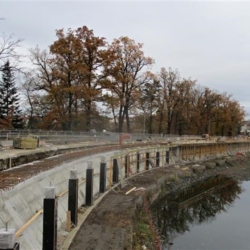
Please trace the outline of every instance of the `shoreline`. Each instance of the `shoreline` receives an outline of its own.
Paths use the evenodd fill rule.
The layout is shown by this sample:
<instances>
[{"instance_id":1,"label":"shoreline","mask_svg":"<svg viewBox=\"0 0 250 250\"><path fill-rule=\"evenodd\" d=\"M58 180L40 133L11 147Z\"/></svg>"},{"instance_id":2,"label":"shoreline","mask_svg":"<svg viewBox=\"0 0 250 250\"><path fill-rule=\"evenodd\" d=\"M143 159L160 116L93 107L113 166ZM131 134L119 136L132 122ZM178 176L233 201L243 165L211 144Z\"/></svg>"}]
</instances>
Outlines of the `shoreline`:
<instances>
[{"instance_id":1,"label":"shoreline","mask_svg":"<svg viewBox=\"0 0 250 250\"><path fill-rule=\"evenodd\" d=\"M205 181L207 178L221 174L239 181L244 180L250 180L250 154L247 153L238 158L234 156L222 157L212 160L200 162L188 163L181 165L176 164L157 168L157 173L154 169L132 177L109 192L90 214L75 236L69 249L75 250L104 249L112 249L117 250L121 249L134 250L154 250L158 249L159 244L156 233L152 231L152 227L149 220L145 220L148 208L158 199L168 194L182 190L200 182ZM152 236L154 239L152 243Z\"/></svg>"}]
</instances>

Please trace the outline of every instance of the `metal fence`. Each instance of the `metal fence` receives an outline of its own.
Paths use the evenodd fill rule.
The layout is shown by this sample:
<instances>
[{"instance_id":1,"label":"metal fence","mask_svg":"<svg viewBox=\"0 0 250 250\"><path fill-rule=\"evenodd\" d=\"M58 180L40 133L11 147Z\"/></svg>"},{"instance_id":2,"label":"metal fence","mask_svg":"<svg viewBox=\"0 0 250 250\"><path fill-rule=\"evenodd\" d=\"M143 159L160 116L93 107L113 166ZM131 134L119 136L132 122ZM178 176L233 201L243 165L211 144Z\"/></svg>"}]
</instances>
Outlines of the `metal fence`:
<instances>
[{"instance_id":1,"label":"metal fence","mask_svg":"<svg viewBox=\"0 0 250 250\"><path fill-rule=\"evenodd\" d=\"M37 130L0 130L0 141L5 141L12 140L17 137L24 137L29 135L33 135L38 136L40 140L47 142L45 143L62 144L73 143L89 141L96 141L98 140L112 142L118 142L120 133L106 132L108 131L100 132L96 132L66 131ZM131 133L129 141L160 140L164 140L185 142L189 142L192 140L196 140L204 141L200 135L182 135L182 136L170 134L170 135L163 134L159 134ZM215 140L219 138L222 140L227 140L231 138L225 137L220 137L216 136L211 138L211 140ZM240 138L232 138L235 140L241 140L244 138ZM122 134L127 134L126 132Z\"/></svg>"}]
</instances>

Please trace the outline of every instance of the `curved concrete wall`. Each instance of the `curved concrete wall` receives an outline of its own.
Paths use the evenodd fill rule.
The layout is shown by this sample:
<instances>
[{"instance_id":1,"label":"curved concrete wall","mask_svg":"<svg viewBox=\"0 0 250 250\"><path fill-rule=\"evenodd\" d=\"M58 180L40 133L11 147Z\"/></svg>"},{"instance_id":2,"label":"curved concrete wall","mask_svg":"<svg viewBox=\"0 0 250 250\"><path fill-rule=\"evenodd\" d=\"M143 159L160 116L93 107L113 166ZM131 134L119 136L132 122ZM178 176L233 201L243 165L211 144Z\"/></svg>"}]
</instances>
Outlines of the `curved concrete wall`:
<instances>
[{"instance_id":1,"label":"curved concrete wall","mask_svg":"<svg viewBox=\"0 0 250 250\"><path fill-rule=\"evenodd\" d=\"M78 204L79 206L85 203L85 184L84 180L86 176L86 170L88 165L88 161L93 161L94 174L94 181L93 194L99 194L99 172L101 157L104 156L107 163L106 186L111 185L110 180L112 176L110 173L112 165L112 161L114 158L118 159L119 167L119 180L125 179L125 163L124 156L128 154L130 158L129 175L135 174L137 170L136 154L140 151L141 159L139 167L139 172L145 171L146 152L148 152L152 160L149 168L152 168L156 159L156 152L160 152L160 166L166 165L166 152L170 151L169 164L181 163L186 161L194 152L199 152L198 157L199 161L203 157L215 157L213 150L203 151L195 150L191 147L199 147L199 145L186 146L176 145L171 148L167 145L157 145L153 147L145 147L128 150L116 151L94 155L63 164L55 168L42 173L17 185L13 189L0 194L0 228L5 228L5 223L8 222L8 227L11 228L19 229L39 211L43 208L43 200L45 196L45 187L54 186L56 191L56 195L59 196L58 203L58 229L65 227L66 217L66 213L68 209L68 193L67 195L68 183L71 169L76 169L80 185L79 188L79 199ZM42 249L43 218L42 213L25 229L17 240L20 244L22 250L38 250ZM226 147L216 156L225 155L228 153L235 153L239 148L237 144L235 147ZM248 144L241 148L242 150L249 151L249 146ZM194 161L196 157L191 157ZM219 149L214 148L214 151Z\"/></svg>"},{"instance_id":2,"label":"curved concrete wall","mask_svg":"<svg viewBox=\"0 0 250 250\"><path fill-rule=\"evenodd\" d=\"M54 186L56 191L56 196L68 189L68 182L70 175L70 170L74 168L77 170L77 176L80 182L85 178L88 161L93 161L94 173L99 173L99 169L101 160L101 156L105 156L107 160L116 152L110 152L99 155L94 155L70 162L57 167L48 171L42 173L17 185L13 189L0 194L0 228L5 228L6 221L8 224L8 228L15 228L16 230L20 228L33 216L40 210L43 208L43 200L45 196L45 187ZM41 214L22 234L17 240L20 244L22 250L37 250L42 249L43 216ZM60 228L66 220L66 213L68 209L68 196L67 193L59 197L58 202L58 228ZM78 204L81 205L85 203L85 182L82 182L79 188L79 199ZM94 178L94 188L93 193L96 194L99 192L99 177L95 175ZM109 178L109 174L107 174L107 178ZM106 185L109 185L108 180Z\"/></svg>"}]
</instances>

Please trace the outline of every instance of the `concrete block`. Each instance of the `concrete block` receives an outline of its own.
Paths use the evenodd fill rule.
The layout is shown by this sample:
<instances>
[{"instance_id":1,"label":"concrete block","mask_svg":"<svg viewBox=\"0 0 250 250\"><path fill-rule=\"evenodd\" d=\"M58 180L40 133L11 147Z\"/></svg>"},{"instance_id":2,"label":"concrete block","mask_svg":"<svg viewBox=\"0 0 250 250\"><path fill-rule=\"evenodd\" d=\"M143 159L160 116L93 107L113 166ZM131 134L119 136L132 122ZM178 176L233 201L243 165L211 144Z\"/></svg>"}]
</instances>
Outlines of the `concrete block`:
<instances>
[{"instance_id":1,"label":"concrete block","mask_svg":"<svg viewBox=\"0 0 250 250\"><path fill-rule=\"evenodd\" d=\"M54 199L56 195L55 191L55 187L46 187L45 190L45 198L50 199Z\"/></svg>"},{"instance_id":2,"label":"concrete block","mask_svg":"<svg viewBox=\"0 0 250 250\"><path fill-rule=\"evenodd\" d=\"M76 180L77 178L77 170L75 169L71 169L70 172L70 179Z\"/></svg>"},{"instance_id":3,"label":"concrete block","mask_svg":"<svg viewBox=\"0 0 250 250\"><path fill-rule=\"evenodd\" d=\"M93 161L88 161L87 164L87 169L93 169Z\"/></svg>"},{"instance_id":4,"label":"concrete block","mask_svg":"<svg viewBox=\"0 0 250 250\"><path fill-rule=\"evenodd\" d=\"M10 249L14 247L15 241L15 229L7 229L6 231L6 228L0 228L0 249Z\"/></svg>"}]
</instances>

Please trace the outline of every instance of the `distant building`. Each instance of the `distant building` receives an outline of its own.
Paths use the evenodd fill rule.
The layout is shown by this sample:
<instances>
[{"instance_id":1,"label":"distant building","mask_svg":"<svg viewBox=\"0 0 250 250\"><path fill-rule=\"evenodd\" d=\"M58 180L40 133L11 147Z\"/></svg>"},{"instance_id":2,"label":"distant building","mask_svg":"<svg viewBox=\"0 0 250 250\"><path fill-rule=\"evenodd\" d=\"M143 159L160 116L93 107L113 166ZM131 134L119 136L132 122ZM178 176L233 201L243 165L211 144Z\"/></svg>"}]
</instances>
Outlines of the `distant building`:
<instances>
[{"instance_id":1,"label":"distant building","mask_svg":"<svg viewBox=\"0 0 250 250\"><path fill-rule=\"evenodd\" d=\"M241 127L240 134L245 135L250 135L250 121L243 121L241 125Z\"/></svg>"}]
</instances>

